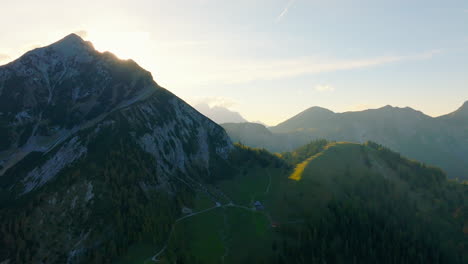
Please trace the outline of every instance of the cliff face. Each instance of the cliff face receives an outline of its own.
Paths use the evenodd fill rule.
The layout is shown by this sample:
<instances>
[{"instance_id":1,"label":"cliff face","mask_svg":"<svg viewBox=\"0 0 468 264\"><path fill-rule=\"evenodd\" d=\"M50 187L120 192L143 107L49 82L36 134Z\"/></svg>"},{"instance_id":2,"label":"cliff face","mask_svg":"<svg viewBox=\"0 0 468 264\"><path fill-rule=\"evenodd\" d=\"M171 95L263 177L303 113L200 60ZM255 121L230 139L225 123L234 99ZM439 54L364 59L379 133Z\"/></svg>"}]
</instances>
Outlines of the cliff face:
<instances>
[{"instance_id":1,"label":"cliff face","mask_svg":"<svg viewBox=\"0 0 468 264\"><path fill-rule=\"evenodd\" d=\"M0 167L0 218L4 224L0 247L7 249L0 253L0 259L18 260L15 256L24 254L20 261L40 262L45 256L51 262L77 262L88 256L97 248L107 245L111 237L121 236L130 241L134 239L125 234L128 221L167 223L180 212L179 207L190 202L194 191L204 188L205 183L223 176L214 172L225 164L233 145L223 129L153 81L151 74L138 66L135 62L118 60L113 54L96 52L91 45L73 34L56 43L27 53L17 60L0 68ZM26 254L25 247L17 247L22 240L34 244ZM140 209L134 211L128 208L130 204ZM165 215L164 221L152 214ZM114 222L114 217L121 218L119 223ZM142 208L152 212L145 215ZM165 231L158 229L161 238ZM14 222L22 222L13 228Z\"/></svg>"}]
</instances>

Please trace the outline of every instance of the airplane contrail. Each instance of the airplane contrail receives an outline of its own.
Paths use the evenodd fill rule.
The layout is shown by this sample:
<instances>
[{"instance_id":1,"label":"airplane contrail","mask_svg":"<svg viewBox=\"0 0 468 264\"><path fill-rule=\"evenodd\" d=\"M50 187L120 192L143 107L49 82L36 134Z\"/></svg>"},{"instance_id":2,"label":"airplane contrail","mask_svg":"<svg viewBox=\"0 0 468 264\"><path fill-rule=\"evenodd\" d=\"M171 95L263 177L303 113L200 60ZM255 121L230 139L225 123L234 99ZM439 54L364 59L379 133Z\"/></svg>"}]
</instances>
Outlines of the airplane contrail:
<instances>
[{"instance_id":1,"label":"airplane contrail","mask_svg":"<svg viewBox=\"0 0 468 264\"><path fill-rule=\"evenodd\" d=\"M280 22L282 19L287 13L289 9L296 1L297 0L290 0L287 4L283 11L279 14L276 20L276 22Z\"/></svg>"}]
</instances>

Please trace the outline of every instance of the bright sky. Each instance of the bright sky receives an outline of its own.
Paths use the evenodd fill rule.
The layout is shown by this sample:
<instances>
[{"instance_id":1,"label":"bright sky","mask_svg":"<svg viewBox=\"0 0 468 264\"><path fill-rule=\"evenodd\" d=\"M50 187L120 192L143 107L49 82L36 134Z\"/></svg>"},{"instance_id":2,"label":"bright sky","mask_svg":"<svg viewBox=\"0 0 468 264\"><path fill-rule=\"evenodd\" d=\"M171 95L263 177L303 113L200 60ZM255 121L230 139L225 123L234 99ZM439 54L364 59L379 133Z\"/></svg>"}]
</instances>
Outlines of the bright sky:
<instances>
[{"instance_id":1,"label":"bright sky","mask_svg":"<svg viewBox=\"0 0 468 264\"><path fill-rule=\"evenodd\" d=\"M131 58L151 72L158 83L190 103L205 101L224 106L239 112L248 120L259 120L272 125L284 120L311 106L322 106L337 112L379 107L384 105L409 106L435 116L453 111L468 99L468 1L394 0L343 1L325 0L103 0L48 0L36 1L2 1L0 23L0 65L12 60L31 48L49 44L73 32L77 32L101 51L108 50L123 58Z\"/></svg>"}]
</instances>

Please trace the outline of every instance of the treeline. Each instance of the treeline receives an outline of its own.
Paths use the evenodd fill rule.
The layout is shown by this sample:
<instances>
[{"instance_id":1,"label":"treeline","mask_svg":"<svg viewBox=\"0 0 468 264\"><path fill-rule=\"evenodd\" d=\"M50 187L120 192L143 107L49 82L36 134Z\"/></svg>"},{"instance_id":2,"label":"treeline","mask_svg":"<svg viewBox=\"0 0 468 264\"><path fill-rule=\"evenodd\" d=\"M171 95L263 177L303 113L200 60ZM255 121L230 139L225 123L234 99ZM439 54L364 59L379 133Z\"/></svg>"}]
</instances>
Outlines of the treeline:
<instances>
[{"instance_id":1,"label":"treeline","mask_svg":"<svg viewBox=\"0 0 468 264\"><path fill-rule=\"evenodd\" d=\"M280 154L281 158L285 160L288 164L295 165L318 153L322 152L329 143L330 142L324 139L318 139L320 140L315 140L306 145L303 146L291 152L285 152Z\"/></svg>"},{"instance_id":2,"label":"treeline","mask_svg":"<svg viewBox=\"0 0 468 264\"><path fill-rule=\"evenodd\" d=\"M278 155L273 154L264 149L254 148L249 147L244 145L240 143L235 143L235 148L230 155L229 160L232 166L239 168L240 167L245 167L252 168L258 166L265 167L270 166L278 168L287 166L284 160Z\"/></svg>"},{"instance_id":3,"label":"treeline","mask_svg":"<svg viewBox=\"0 0 468 264\"><path fill-rule=\"evenodd\" d=\"M398 153L391 150L377 143L369 141L363 145L377 151L378 155L382 158L391 169L396 171L401 179L416 188L428 188L435 187L448 181L445 173L441 169L427 165L423 163L405 158Z\"/></svg>"}]
</instances>

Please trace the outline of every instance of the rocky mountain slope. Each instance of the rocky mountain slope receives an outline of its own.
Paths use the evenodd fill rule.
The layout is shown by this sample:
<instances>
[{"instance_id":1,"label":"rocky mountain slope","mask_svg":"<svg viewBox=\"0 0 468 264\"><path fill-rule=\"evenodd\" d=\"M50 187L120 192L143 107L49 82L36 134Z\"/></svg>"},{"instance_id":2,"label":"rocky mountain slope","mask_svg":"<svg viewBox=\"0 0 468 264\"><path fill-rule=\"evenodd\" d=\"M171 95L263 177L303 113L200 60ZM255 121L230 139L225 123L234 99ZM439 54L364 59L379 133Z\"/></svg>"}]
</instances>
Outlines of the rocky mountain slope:
<instances>
[{"instance_id":1,"label":"rocky mountain slope","mask_svg":"<svg viewBox=\"0 0 468 264\"><path fill-rule=\"evenodd\" d=\"M73 263L93 259L98 262L104 258L98 252L111 252L116 255L125 250L129 244L150 235L156 242L168 231L167 226L180 212L182 207L190 204L194 190L205 190L204 184L224 175L218 171L224 166L233 145L223 129L153 81L152 75L130 60L120 60L110 53L100 53L94 50L91 44L72 34L49 46L30 51L17 60L0 67L0 155L2 162L0 177L0 261L9 260L13 263Z\"/></svg>"},{"instance_id":2,"label":"rocky mountain slope","mask_svg":"<svg viewBox=\"0 0 468 264\"><path fill-rule=\"evenodd\" d=\"M2 174L24 156L33 151L44 151L48 150L83 127L92 125L109 113L115 110L129 105L148 96L156 90L150 73L142 69L132 61L120 61L111 53L100 53L94 50L91 43L84 41L76 35L72 34L50 46L30 51L17 60L1 67L0 72L0 123L2 134L0 138L0 159L3 167Z\"/></svg>"}]
</instances>

